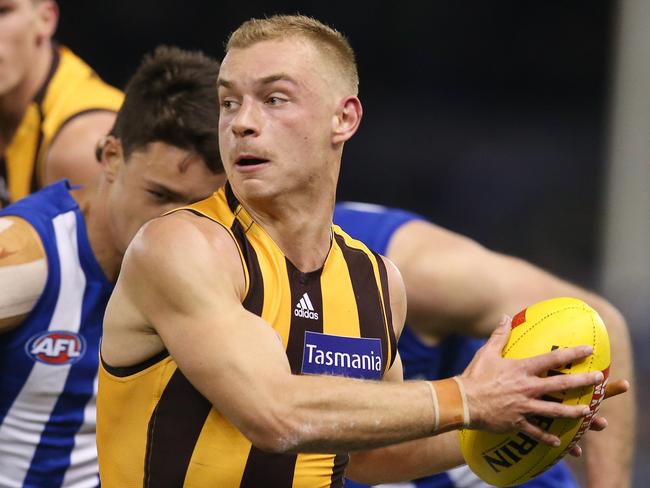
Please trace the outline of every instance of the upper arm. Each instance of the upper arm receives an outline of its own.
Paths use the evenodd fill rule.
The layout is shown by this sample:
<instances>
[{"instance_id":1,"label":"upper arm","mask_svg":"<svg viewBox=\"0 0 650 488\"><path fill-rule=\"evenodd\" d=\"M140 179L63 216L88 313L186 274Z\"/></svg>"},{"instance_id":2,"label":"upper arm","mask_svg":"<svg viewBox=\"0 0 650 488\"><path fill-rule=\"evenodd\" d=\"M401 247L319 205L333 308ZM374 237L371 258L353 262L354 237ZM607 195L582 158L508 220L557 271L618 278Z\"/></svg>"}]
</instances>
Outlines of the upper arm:
<instances>
[{"instance_id":1,"label":"upper arm","mask_svg":"<svg viewBox=\"0 0 650 488\"><path fill-rule=\"evenodd\" d=\"M270 325L243 307L244 277L240 255L230 234L218 224L186 212L178 212L150 222L144 226L129 246L115 292L106 315L102 355L108 363L114 366L121 353L119 334L130 339L131 349L143 343L151 343L151 332L161 341L185 376L216 408L246 434L247 428L261 420L263 407L270 404L273 393L280 390L283 378L291 374L283 345ZM150 330L124 331L118 317L125 303L136 311Z\"/></svg>"},{"instance_id":2,"label":"upper arm","mask_svg":"<svg viewBox=\"0 0 650 488\"><path fill-rule=\"evenodd\" d=\"M40 238L34 228L26 221L17 217L1 217L0 222L0 291L0 332L5 332L19 325L31 311L42 294L47 278L47 264L45 252Z\"/></svg>"},{"instance_id":3,"label":"upper arm","mask_svg":"<svg viewBox=\"0 0 650 488\"><path fill-rule=\"evenodd\" d=\"M72 184L88 184L100 172L100 167L95 157L95 149L98 141L109 133L115 120L116 114L110 111L101 110L82 114L75 117L66 123L60 130L51 144L45 158L45 185L50 184L63 178L69 179Z\"/></svg>"},{"instance_id":4,"label":"upper arm","mask_svg":"<svg viewBox=\"0 0 650 488\"><path fill-rule=\"evenodd\" d=\"M540 300L556 296L576 296L580 298L590 298L586 292L520 259L491 251L470 239L437 226L424 222L413 222L402 227L394 237L388 250L389 257L394 260L403 275L409 303L407 323L421 332L434 335L444 335L452 332L470 335L486 336L490 334L503 314L513 314L525 307Z\"/></svg>"}]
</instances>

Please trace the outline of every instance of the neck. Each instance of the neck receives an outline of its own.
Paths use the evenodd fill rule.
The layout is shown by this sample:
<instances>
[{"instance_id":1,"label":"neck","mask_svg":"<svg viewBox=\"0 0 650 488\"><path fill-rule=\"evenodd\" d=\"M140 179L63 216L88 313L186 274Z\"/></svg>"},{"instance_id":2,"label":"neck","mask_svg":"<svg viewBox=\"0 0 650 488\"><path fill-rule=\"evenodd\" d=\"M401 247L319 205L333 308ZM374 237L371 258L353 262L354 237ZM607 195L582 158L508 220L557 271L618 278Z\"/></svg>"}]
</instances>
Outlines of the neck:
<instances>
[{"instance_id":1,"label":"neck","mask_svg":"<svg viewBox=\"0 0 650 488\"><path fill-rule=\"evenodd\" d=\"M103 180L103 175L99 175L93 183L81 189L73 191L73 196L79 205L83 214L90 245L96 260L110 282L116 281L123 258L123 253L118 247L112 233L112 228L108 211L108 203L107 186Z\"/></svg>"},{"instance_id":2,"label":"neck","mask_svg":"<svg viewBox=\"0 0 650 488\"><path fill-rule=\"evenodd\" d=\"M331 242L331 231L332 219L335 201L335 183L331 191L321 186L321 191L313 193L304 193L296 195L285 194L267 199L240 201L252 217L270 236L282 251L285 256L302 272L309 272L321 268L329 253Z\"/></svg>"},{"instance_id":3,"label":"neck","mask_svg":"<svg viewBox=\"0 0 650 488\"><path fill-rule=\"evenodd\" d=\"M53 53L51 43L44 43L39 49L33 63L32 63L25 76L16 86L0 96L0 142L4 144L8 144L19 125L27 108L45 82L49 72L53 59Z\"/></svg>"}]
</instances>

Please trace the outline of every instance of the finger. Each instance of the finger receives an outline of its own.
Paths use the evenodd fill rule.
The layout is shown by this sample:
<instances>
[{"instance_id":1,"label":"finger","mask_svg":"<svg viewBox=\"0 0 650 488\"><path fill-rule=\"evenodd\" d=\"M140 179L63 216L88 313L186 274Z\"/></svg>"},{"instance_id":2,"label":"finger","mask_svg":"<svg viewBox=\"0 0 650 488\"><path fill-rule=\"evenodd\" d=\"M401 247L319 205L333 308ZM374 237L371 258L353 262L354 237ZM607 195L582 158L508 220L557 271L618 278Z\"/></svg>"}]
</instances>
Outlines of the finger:
<instances>
[{"instance_id":1,"label":"finger","mask_svg":"<svg viewBox=\"0 0 650 488\"><path fill-rule=\"evenodd\" d=\"M579 419L587 415L590 411L588 405L564 405L564 404L552 401L539 400L535 399L530 401L527 406L528 415L538 415L543 417Z\"/></svg>"},{"instance_id":2,"label":"finger","mask_svg":"<svg viewBox=\"0 0 650 488\"><path fill-rule=\"evenodd\" d=\"M627 380L616 380L614 381L609 381L605 389L604 400L618 395L627 392L631 386Z\"/></svg>"},{"instance_id":3,"label":"finger","mask_svg":"<svg viewBox=\"0 0 650 488\"><path fill-rule=\"evenodd\" d=\"M539 427L533 424L526 420L522 422L518 427L520 431L526 434L533 439L553 447L556 447L560 445L560 439L556 436L545 431Z\"/></svg>"},{"instance_id":4,"label":"finger","mask_svg":"<svg viewBox=\"0 0 650 488\"><path fill-rule=\"evenodd\" d=\"M569 363L586 358L591 354L593 350L591 346L577 346L575 347L557 349L548 353L543 354L529 358L520 360L523 364L527 371L533 374L539 374L551 369L563 368Z\"/></svg>"},{"instance_id":5,"label":"finger","mask_svg":"<svg viewBox=\"0 0 650 488\"><path fill-rule=\"evenodd\" d=\"M569 454L575 457L580 457L582 454L582 450L580 446L576 444L576 445L572 447L569 451Z\"/></svg>"},{"instance_id":6,"label":"finger","mask_svg":"<svg viewBox=\"0 0 650 488\"><path fill-rule=\"evenodd\" d=\"M601 431L605 429L608 425L608 423L605 417L595 417L590 425L590 430L597 431Z\"/></svg>"},{"instance_id":7,"label":"finger","mask_svg":"<svg viewBox=\"0 0 650 488\"><path fill-rule=\"evenodd\" d=\"M591 386L599 384L603 381L604 378L602 372L598 371L594 372L558 375L540 378L537 385L538 391L542 394L546 394L556 392L563 392L568 390L585 386Z\"/></svg>"},{"instance_id":8,"label":"finger","mask_svg":"<svg viewBox=\"0 0 650 488\"><path fill-rule=\"evenodd\" d=\"M508 340L511 329L511 318L507 315L503 315L499 323L499 326L493 331L484 347L494 351L500 355Z\"/></svg>"}]
</instances>

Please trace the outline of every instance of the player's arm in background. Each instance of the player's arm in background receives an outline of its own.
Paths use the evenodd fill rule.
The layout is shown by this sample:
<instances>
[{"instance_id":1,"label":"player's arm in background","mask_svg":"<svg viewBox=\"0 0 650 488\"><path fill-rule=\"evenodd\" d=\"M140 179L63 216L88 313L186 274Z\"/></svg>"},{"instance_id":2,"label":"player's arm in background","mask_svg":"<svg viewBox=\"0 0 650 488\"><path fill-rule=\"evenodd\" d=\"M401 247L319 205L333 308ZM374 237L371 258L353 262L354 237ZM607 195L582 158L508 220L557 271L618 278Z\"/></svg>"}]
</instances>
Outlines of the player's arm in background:
<instances>
[{"instance_id":1,"label":"player's arm in background","mask_svg":"<svg viewBox=\"0 0 650 488\"><path fill-rule=\"evenodd\" d=\"M350 461L345 477L370 485L396 482L406 479L420 478L452 468L462 462L462 456L456 432L446 432L435 437L416 440L372 450L350 453ZM480 358L474 361L470 369L487 371L486 375L498 374L492 367L496 358L500 357L501 352L509 336L510 322L502 317L502 322L506 325L493 333ZM395 322L397 336L401 335L401 325L405 314L404 305L406 301L405 291L398 271L391 262L386 261L393 317L400 320ZM393 366L384 379L388 381L403 381L402 366L398 355ZM604 424L600 418L593 426L594 430L601 430ZM574 456L580 454L580 448L574 448L571 452Z\"/></svg>"},{"instance_id":2,"label":"player's arm in background","mask_svg":"<svg viewBox=\"0 0 650 488\"><path fill-rule=\"evenodd\" d=\"M611 364L610 379L627 378L632 384L634 379L632 352L627 324L618 310L604 298L562 280L523 260L491 251L481 246L473 240L426 222L418 221L406 224L396 232L388 247L387 255L400 269L406 286L409 305L407 322L415 331L430 336L442 336L453 333L465 335L486 336L492 332L502 314L507 313L511 315L531 304L550 297L571 296L582 299L599 312L607 327L611 344ZM635 408L634 395L629 393L604 401L599 412L609 420L609 426L603 434L587 436L584 441L585 457L579 468L586 467L586 473L577 473L587 478L589 487L630 487L635 425Z\"/></svg>"},{"instance_id":3,"label":"player's arm in background","mask_svg":"<svg viewBox=\"0 0 650 488\"><path fill-rule=\"evenodd\" d=\"M283 346L276 333L264 320L244 309L241 303L246 290L241 260L233 239L226 230L208 220L186 212L178 212L146 223L129 246L117 284L108 306L105 318L102 354L105 361L115 367L129 366L148 359L166 348L190 382L231 422L260 449L275 452L343 452L370 448L430 436L434 426L434 410L430 389L425 382L393 383L364 381L338 377L292 375ZM554 402L539 402L533 397L548 391L598 383L598 375L562 375L541 379L528 375L534 360L511 361L498 357L490 375L490 382L479 374L467 380L467 395L473 410L473 426L495 430L511 430L516 423L526 422L525 414L530 408L543 415L577 417L584 415L584 407L560 405ZM585 357L589 352L577 348L554 351L539 357L547 370L550 363L565 364L570 357ZM555 437L537 430L530 435L548 443ZM510 402L508 406L479 401L477 390L485 400ZM492 372L502 370L506 383L499 374L492 378ZM477 382L490 389L472 387ZM487 403L492 411L484 411Z\"/></svg>"},{"instance_id":4,"label":"player's arm in background","mask_svg":"<svg viewBox=\"0 0 650 488\"><path fill-rule=\"evenodd\" d=\"M54 139L45 157L45 173L44 184L48 185L63 178L69 179L72 184L88 184L97 176L101 168L95 157L95 149L98 141L109 133L113 125L116 115L113 111L101 110L96 110L75 116L64 125Z\"/></svg>"},{"instance_id":5,"label":"player's arm in background","mask_svg":"<svg viewBox=\"0 0 650 488\"><path fill-rule=\"evenodd\" d=\"M0 217L0 334L7 332L18 326L35 306L43 291L47 277L47 263L44 249L40 238L32 226L23 219L15 217Z\"/></svg>"}]
</instances>

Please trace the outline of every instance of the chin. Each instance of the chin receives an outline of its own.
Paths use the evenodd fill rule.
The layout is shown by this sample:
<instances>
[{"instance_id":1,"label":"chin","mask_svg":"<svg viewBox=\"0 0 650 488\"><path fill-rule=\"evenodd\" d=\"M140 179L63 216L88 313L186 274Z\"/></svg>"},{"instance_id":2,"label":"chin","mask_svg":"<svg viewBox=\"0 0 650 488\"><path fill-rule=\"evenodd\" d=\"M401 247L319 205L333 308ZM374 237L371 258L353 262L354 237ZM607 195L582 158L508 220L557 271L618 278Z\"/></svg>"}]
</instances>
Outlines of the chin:
<instances>
[{"instance_id":1,"label":"chin","mask_svg":"<svg viewBox=\"0 0 650 488\"><path fill-rule=\"evenodd\" d=\"M272 206L274 201L280 199L278 198L288 193L282 189L276 187L271 189L267 184L262 189L258 186L254 188L250 185L242 191L241 188L238 192L244 202L254 202L259 206Z\"/></svg>"},{"instance_id":2,"label":"chin","mask_svg":"<svg viewBox=\"0 0 650 488\"><path fill-rule=\"evenodd\" d=\"M243 177L239 176L230 180L231 186L236 189L236 193L250 195L250 196L268 193L274 185L265 179L252 177Z\"/></svg>"}]
</instances>

